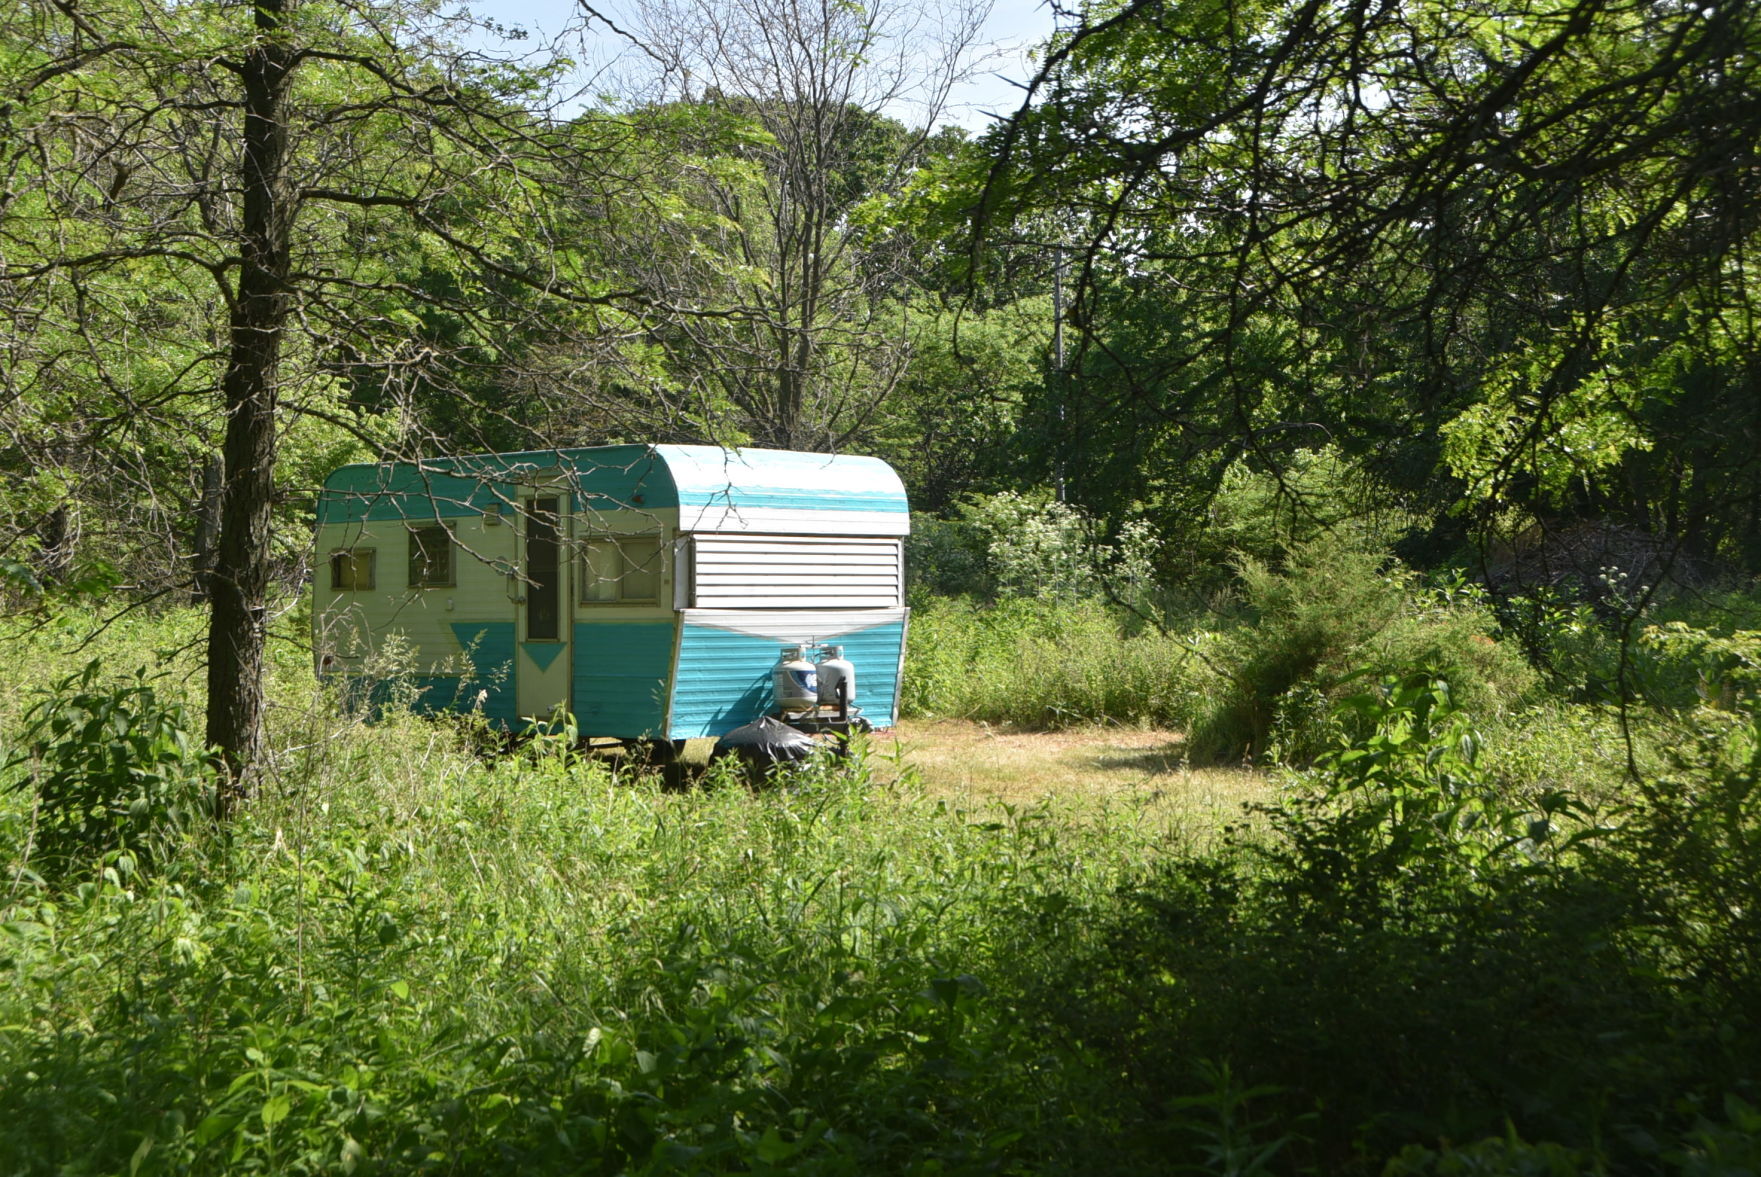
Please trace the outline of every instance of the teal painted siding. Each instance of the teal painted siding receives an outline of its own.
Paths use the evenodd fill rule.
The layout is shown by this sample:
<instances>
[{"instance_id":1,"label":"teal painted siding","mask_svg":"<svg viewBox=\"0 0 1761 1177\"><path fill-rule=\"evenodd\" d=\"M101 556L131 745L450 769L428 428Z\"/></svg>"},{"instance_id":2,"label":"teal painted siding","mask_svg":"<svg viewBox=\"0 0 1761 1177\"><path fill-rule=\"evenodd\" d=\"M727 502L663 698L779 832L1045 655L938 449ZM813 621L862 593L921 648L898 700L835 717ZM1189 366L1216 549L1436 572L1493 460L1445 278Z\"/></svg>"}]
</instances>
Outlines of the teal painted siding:
<instances>
[{"instance_id":1,"label":"teal painted siding","mask_svg":"<svg viewBox=\"0 0 1761 1177\"><path fill-rule=\"evenodd\" d=\"M514 727L518 721L513 666L515 651L515 625L510 622L457 622L451 626L462 649L470 659L472 674L449 681L459 684L454 690L442 687L439 679L430 689L435 709L468 711L474 708L478 691L488 691L482 710L490 721L509 728Z\"/></svg>"},{"instance_id":2,"label":"teal painted siding","mask_svg":"<svg viewBox=\"0 0 1761 1177\"><path fill-rule=\"evenodd\" d=\"M769 490L761 488L741 488L733 492L723 489L713 489L686 494L685 507L727 508L732 511L757 508L838 512L859 511L884 512L907 515L908 511L901 496L879 493L850 492L839 489L815 490Z\"/></svg>"},{"instance_id":3,"label":"teal painted siding","mask_svg":"<svg viewBox=\"0 0 1761 1177\"><path fill-rule=\"evenodd\" d=\"M327 479L318 500L318 522L322 524L403 519L447 519L480 514L493 504L508 499L510 487L470 475L451 475L404 464L342 466ZM430 467L442 467L449 463L433 462Z\"/></svg>"},{"instance_id":4,"label":"teal painted siding","mask_svg":"<svg viewBox=\"0 0 1761 1177\"><path fill-rule=\"evenodd\" d=\"M511 623L484 623L470 628L504 633L483 633L472 651L472 673L464 675L403 674L391 679L364 680L353 676L346 681L346 695L354 705L367 704L369 716L376 720L386 706L395 703L421 714L445 712L467 713L476 709L479 692L488 692L481 709L490 722L503 727L514 727L516 716L511 668L513 629Z\"/></svg>"},{"instance_id":5,"label":"teal painted siding","mask_svg":"<svg viewBox=\"0 0 1761 1177\"><path fill-rule=\"evenodd\" d=\"M771 669L777 662L779 642L715 628L686 624L681 635L678 667L674 687L671 738L680 739L722 735L751 721L768 710L771 699Z\"/></svg>"},{"instance_id":6,"label":"teal painted siding","mask_svg":"<svg viewBox=\"0 0 1761 1177\"><path fill-rule=\"evenodd\" d=\"M651 446L632 445L576 450L530 452L432 459L419 466L410 463L360 464L341 467L326 480L318 501L319 524L386 520L452 518L476 515L497 504L512 502L517 495L509 474L562 467L575 470L579 507L605 509L636 507L654 509L677 507L677 492L670 474Z\"/></svg>"},{"instance_id":7,"label":"teal painted siding","mask_svg":"<svg viewBox=\"0 0 1761 1177\"><path fill-rule=\"evenodd\" d=\"M565 458L576 470L578 491L576 503L579 509L637 509L654 510L676 508L679 501L674 480L665 463L649 445L630 445L564 452Z\"/></svg>"},{"instance_id":8,"label":"teal painted siding","mask_svg":"<svg viewBox=\"0 0 1761 1177\"><path fill-rule=\"evenodd\" d=\"M667 688L677 622L670 621L577 622L574 627L574 666L572 683L576 720L582 736L635 737L664 735Z\"/></svg>"},{"instance_id":9,"label":"teal painted siding","mask_svg":"<svg viewBox=\"0 0 1761 1177\"><path fill-rule=\"evenodd\" d=\"M906 623L901 621L844 635L827 643L844 646L846 658L854 665L857 682L857 702L868 721L876 727L892 727L898 722L899 670Z\"/></svg>"},{"instance_id":10,"label":"teal painted siding","mask_svg":"<svg viewBox=\"0 0 1761 1177\"><path fill-rule=\"evenodd\" d=\"M681 639L670 738L679 739L721 735L771 711L771 673L783 643L712 627L685 625ZM844 635L827 644L841 644L856 670L858 703L865 718L878 728L896 724L898 699L898 673L904 630L902 621Z\"/></svg>"}]
</instances>

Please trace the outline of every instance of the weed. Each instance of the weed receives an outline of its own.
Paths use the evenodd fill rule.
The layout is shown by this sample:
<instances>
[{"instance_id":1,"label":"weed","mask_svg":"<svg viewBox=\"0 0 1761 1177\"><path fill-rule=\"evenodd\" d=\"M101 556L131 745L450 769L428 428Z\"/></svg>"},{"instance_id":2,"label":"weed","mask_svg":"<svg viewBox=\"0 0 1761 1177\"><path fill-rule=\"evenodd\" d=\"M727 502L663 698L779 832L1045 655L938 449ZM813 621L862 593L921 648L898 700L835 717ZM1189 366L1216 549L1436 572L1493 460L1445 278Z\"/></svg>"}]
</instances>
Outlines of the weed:
<instances>
[{"instance_id":1,"label":"weed","mask_svg":"<svg viewBox=\"0 0 1761 1177\"><path fill-rule=\"evenodd\" d=\"M1640 761L1644 779L1613 789L1604 777L1606 717L1564 707L1492 719L1449 675L1382 675L1344 666L1327 678L1314 765L1221 838L1174 838L1125 802L1075 820L1058 804L962 805L926 790L908 761L877 779L867 743L755 791L731 773L687 791L577 755L564 724L517 754L486 755L481 721L424 719L392 700L368 726L295 653L277 654L266 782L222 839L164 841L153 872L98 867L47 887L14 870L0 912L0 1165L6 1172L1065 1173L1510 1173L1734 1171L1754 1158L1761 948L1756 931L1761 734L1745 699L1668 718L1675 755ZM1006 665L1012 648L1116 650L1135 638L1115 614L934 608L952 645ZM1479 624L1473 600L1436 601L1402 583L1392 631ZM19 864L33 807L17 790L0 795L0 847ZM120 685L130 731L179 702L173 679L148 699ZM11 772L77 765L85 740L73 726L65 746ZM117 636L117 664L163 647L145 627ZM1742 651L1698 644L1722 675L1742 672ZM1038 703L1084 697L1049 671Z\"/></svg>"}]
</instances>

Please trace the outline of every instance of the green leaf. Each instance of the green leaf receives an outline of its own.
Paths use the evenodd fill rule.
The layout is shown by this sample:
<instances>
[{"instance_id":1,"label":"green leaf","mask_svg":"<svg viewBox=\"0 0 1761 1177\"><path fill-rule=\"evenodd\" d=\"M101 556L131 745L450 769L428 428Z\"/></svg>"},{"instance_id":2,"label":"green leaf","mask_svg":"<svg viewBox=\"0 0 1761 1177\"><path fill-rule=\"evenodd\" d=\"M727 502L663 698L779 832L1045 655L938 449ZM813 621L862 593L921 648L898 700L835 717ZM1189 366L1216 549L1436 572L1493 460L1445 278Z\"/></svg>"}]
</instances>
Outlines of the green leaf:
<instances>
[{"instance_id":1,"label":"green leaf","mask_svg":"<svg viewBox=\"0 0 1761 1177\"><path fill-rule=\"evenodd\" d=\"M281 1094L273 1097L264 1104L260 1111L262 1121L266 1128L271 1128L286 1118L291 1108L291 1102L288 1096Z\"/></svg>"},{"instance_id":2,"label":"green leaf","mask_svg":"<svg viewBox=\"0 0 1761 1177\"><path fill-rule=\"evenodd\" d=\"M782 1139L774 1127L769 1127L764 1133L755 1146L755 1152L762 1161L772 1164L780 1163L793 1155L796 1150L796 1145Z\"/></svg>"},{"instance_id":3,"label":"green leaf","mask_svg":"<svg viewBox=\"0 0 1761 1177\"><path fill-rule=\"evenodd\" d=\"M135 1177L156 1142L153 1133L147 1133L142 1139L131 1157L129 1168L130 1177Z\"/></svg>"},{"instance_id":4,"label":"green leaf","mask_svg":"<svg viewBox=\"0 0 1761 1177\"><path fill-rule=\"evenodd\" d=\"M231 1132L243 1122L244 1117L236 1114L226 1113L215 1113L209 1115L197 1124L192 1134L198 1147L203 1147Z\"/></svg>"}]
</instances>

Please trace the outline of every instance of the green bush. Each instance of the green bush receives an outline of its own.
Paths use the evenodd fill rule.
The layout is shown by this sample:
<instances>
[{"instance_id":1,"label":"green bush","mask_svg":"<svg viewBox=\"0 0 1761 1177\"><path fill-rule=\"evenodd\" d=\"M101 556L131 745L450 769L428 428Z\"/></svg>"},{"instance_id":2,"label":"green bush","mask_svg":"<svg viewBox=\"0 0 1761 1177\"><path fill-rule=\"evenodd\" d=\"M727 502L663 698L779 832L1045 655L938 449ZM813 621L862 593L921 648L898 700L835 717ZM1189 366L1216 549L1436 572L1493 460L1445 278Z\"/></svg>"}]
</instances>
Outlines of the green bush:
<instances>
[{"instance_id":1,"label":"green bush","mask_svg":"<svg viewBox=\"0 0 1761 1177\"><path fill-rule=\"evenodd\" d=\"M1270 564L1292 549L1340 535L1349 536L1358 547L1384 548L1398 536L1426 522L1423 518L1401 507L1399 497L1333 445L1295 450L1283 455L1276 475L1257 460L1239 458L1224 470L1192 550L1186 553L1188 575L1224 574L1243 557Z\"/></svg>"},{"instance_id":2,"label":"green bush","mask_svg":"<svg viewBox=\"0 0 1761 1177\"><path fill-rule=\"evenodd\" d=\"M1425 669L1448 680L1460 705L1477 716L1488 719L1530 697L1537 679L1518 651L1497 640L1495 619L1472 591L1458 585L1426 592L1415 577L1385 555L1354 548L1335 537L1295 546L1280 568L1244 556L1238 564L1248 618L1225 630L1203 650L1203 661L1221 680L1209 704L1194 722L1189 745L1194 759L1225 762L1268 759L1297 765L1315 757L1339 736L1334 705L1351 691L1362 666L1395 673Z\"/></svg>"},{"instance_id":3,"label":"green bush","mask_svg":"<svg viewBox=\"0 0 1761 1177\"><path fill-rule=\"evenodd\" d=\"M1615 801L1629 791L1631 760L1635 760L1642 771L1649 772L1659 768L1657 749L1672 738L1654 716L1631 712L1623 722L1620 711L1545 698L1481 724L1487 738L1484 767L1512 795L1559 790L1595 803Z\"/></svg>"},{"instance_id":4,"label":"green bush","mask_svg":"<svg viewBox=\"0 0 1761 1177\"><path fill-rule=\"evenodd\" d=\"M1748 585L1704 590L1674 589L1650 599L1633 600L1627 593L1611 592L1595 607L1567 593L1543 589L1498 601L1500 623L1522 646L1559 695L1567 700L1597 703L1636 703L1686 711L1705 701L1720 703L1719 694L1736 691L1744 660L1735 649L1716 649L1706 643L1741 641L1743 632L1761 632L1761 595ZM1734 699L1724 698L1720 704L1728 708Z\"/></svg>"},{"instance_id":5,"label":"green bush","mask_svg":"<svg viewBox=\"0 0 1761 1177\"><path fill-rule=\"evenodd\" d=\"M431 722L393 704L371 726L314 685L298 651L280 657L263 787L192 872L96 872L73 888L11 876L0 905L0 1171L53 1172L1026 1173L1712 1173L1754 1167L1761 1031L1761 725L1746 704L1698 709L1671 729L1677 755L1593 808L1571 791L1607 765L1564 766L1565 754L1617 736L1606 718L1556 703L1482 729L1450 679L1340 672L1324 723L1333 740L1286 794L1222 837L1171 844L1124 814L1068 822L1047 808L963 812L918 791L908 765L871 776L868 747L761 792L720 785L682 792L577 754L560 729L525 755L486 755L471 721ZM1181 690L1202 699L1210 672L1178 659L1196 640L1157 637L1101 606L934 604L913 618L952 668L922 685L972 704L971 666L995 667L1016 698L1039 656L1053 685L1026 696L1121 709L1069 666L1118 668L1132 643L1187 669ZM1389 633L1478 632L1477 602L1460 590L1418 592L1396 575L1402 598ZM1744 651L1697 644L1691 654L1740 672ZM15 791L0 798L0 826L30 809ZM1238 634L1196 639L1203 654Z\"/></svg>"},{"instance_id":6,"label":"green bush","mask_svg":"<svg viewBox=\"0 0 1761 1177\"><path fill-rule=\"evenodd\" d=\"M1048 601L1101 600L1118 599L1141 605L1154 595L1153 570L1158 544L1146 523L1127 521L1111 540L1102 535L1099 523L1079 509L1052 497L1049 491L1026 495L1006 492L966 498L959 505L957 518L920 520L906 543L906 566L915 604L937 596L973 596L984 600L1021 598Z\"/></svg>"},{"instance_id":7,"label":"green bush","mask_svg":"<svg viewBox=\"0 0 1761 1177\"><path fill-rule=\"evenodd\" d=\"M931 518L913 519L911 534L904 540L904 556L908 596L913 605L939 598L964 596L989 597L994 590L994 582L987 567L987 537L980 529L965 519Z\"/></svg>"},{"instance_id":8,"label":"green bush","mask_svg":"<svg viewBox=\"0 0 1761 1177\"><path fill-rule=\"evenodd\" d=\"M669 793L651 776L618 772L551 740L527 756L480 757L458 731L391 707L370 727L308 685L306 702L280 687L264 786L207 856L204 876L97 877L67 892L18 881L0 896L0 1167L8 1173L453 1172L983 1172L1075 1148L1064 1135L1028 1136L1037 1114L1017 1100L1016 1076L1052 1074L991 984L1017 946L1079 929L1144 852L1131 831L1065 826L1043 812L969 816L867 774L864 747L845 766L817 765L776 790L713 787Z\"/></svg>"},{"instance_id":9,"label":"green bush","mask_svg":"<svg viewBox=\"0 0 1761 1177\"><path fill-rule=\"evenodd\" d=\"M1254 1139L1280 1144L1278 1172L1450 1174L1746 1173L1761 1133L1752 1100L1761 1050L1761 811L1761 727L1754 715L1702 714L1675 771L1637 783L1631 801L1603 814L1560 791L1513 803L1486 768L1477 733L1435 678L1395 679L1349 700L1337 722L1351 736L1218 852L1173 859L1135 888L1114 924L1085 943L1023 999L1023 1016L1057 1046L1083 1050L1117 1068L1120 1095L1142 1122L1207 1090L1195 1060L1253 1093ZM1193 1146L1170 1127L1158 1138L1170 1159Z\"/></svg>"},{"instance_id":10,"label":"green bush","mask_svg":"<svg viewBox=\"0 0 1761 1177\"><path fill-rule=\"evenodd\" d=\"M20 751L5 766L25 772L14 788L34 796L34 819L25 858L37 875L59 878L79 873L110 851L124 852L130 865L143 871L159 864L178 843L211 821L215 799L214 765L196 738L181 704L164 698L140 671L132 683L108 685L101 680L101 663L94 660L78 674L60 680L26 713Z\"/></svg>"}]
</instances>

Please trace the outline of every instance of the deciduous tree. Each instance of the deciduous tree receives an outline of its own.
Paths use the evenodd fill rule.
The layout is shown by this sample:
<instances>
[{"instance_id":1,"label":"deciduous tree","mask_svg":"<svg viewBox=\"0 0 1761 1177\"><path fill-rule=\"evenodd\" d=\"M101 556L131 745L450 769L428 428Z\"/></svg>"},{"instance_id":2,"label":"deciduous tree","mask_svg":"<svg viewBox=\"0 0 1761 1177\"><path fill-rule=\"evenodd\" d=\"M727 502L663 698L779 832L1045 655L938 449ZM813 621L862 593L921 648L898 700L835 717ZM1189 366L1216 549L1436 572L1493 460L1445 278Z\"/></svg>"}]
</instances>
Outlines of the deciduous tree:
<instances>
[{"instance_id":1,"label":"deciduous tree","mask_svg":"<svg viewBox=\"0 0 1761 1177\"><path fill-rule=\"evenodd\" d=\"M313 418L377 451L420 446L426 434L411 410L465 388L460 371L495 362L499 339L535 337L534 320L553 313L629 335L619 308L652 309L652 301L613 287L579 243L559 241L554 197L585 181L604 184L609 170L582 148L613 146L627 130L607 124L597 141L531 112L545 91L541 74L456 48L455 29L423 3L265 0L239 5L142 0L31 0L0 17L0 118L5 120L6 201L0 207L0 294L13 312L7 410L35 428L16 432L15 467L51 456L44 447L85 448L77 464L89 480L128 466L135 444L162 444L165 434L143 425L186 422L219 442L223 463L211 567L207 739L225 758L236 799L262 749L262 663L274 557L272 511L289 489L277 477L288 427ZM453 337L443 346L423 316L448 317ZM365 394L377 420L350 410Z\"/></svg>"},{"instance_id":2,"label":"deciduous tree","mask_svg":"<svg viewBox=\"0 0 1761 1177\"><path fill-rule=\"evenodd\" d=\"M1334 441L1392 488L1439 509L1466 498L1487 521L1509 510L1600 515L1693 539L1702 552L1755 564L1761 521L1761 460L1752 379L1761 350L1749 293L1756 241L1761 123L1753 116L1761 16L1747 3L1683 6L1640 0L1539 0L1237 4L1198 0L1133 0L1098 6L1050 47L1030 105L989 141L993 162L973 206L992 234L1058 211L1083 241L1073 315L1083 334L1067 459L1077 493L1102 506L1142 470L1169 518L1190 517L1239 456L1275 475L1289 453Z\"/></svg>"},{"instance_id":3,"label":"deciduous tree","mask_svg":"<svg viewBox=\"0 0 1761 1177\"><path fill-rule=\"evenodd\" d=\"M950 88L972 66L974 42L990 6L965 0L870 0L805 6L784 0L637 0L603 11L582 1L585 14L629 38L648 67L646 103L654 109L699 106L709 135L685 152L701 162L677 176L679 193L717 219L712 249L694 256L660 253L641 272L646 284L681 303L717 305L723 316L679 321L657 340L671 352L673 369L714 386L708 396L736 407L743 432L758 444L797 449L835 449L864 427L907 370L913 328L900 300L905 274L898 240L884 232L858 233L853 221L862 202L899 189L924 157Z\"/></svg>"}]
</instances>

